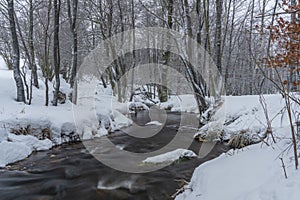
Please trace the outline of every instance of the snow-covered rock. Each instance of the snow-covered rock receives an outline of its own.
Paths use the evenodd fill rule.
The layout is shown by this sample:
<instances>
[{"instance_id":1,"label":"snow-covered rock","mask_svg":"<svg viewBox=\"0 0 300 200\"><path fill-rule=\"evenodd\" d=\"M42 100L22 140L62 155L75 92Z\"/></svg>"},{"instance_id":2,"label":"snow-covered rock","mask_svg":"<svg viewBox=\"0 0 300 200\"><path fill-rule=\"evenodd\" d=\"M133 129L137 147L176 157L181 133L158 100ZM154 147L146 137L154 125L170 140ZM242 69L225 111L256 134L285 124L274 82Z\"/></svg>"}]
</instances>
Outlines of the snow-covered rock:
<instances>
[{"instance_id":1,"label":"snow-covered rock","mask_svg":"<svg viewBox=\"0 0 300 200\"><path fill-rule=\"evenodd\" d=\"M40 140L33 136L29 135L21 135L9 134L8 137L9 141L13 142L14 143L22 143L27 146L32 150L30 151L42 151L51 149L53 147L53 143L49 139L41 140Z\"/></svg>"},{"instance_id":2,"label":"snow-covered rock","mask_svg":"<svg viewBox=\"0 0 300 200\"><path fill-rule=\"evenodd\" d=\"M170 110L173 112L184 112L199 113L196 100L195 99L194 95L181 95L177 96L172 96L167 102L161 103L160 104L160 108L163 109Z\"/></svg>"},{"instance_id":3,"label":"snow-covered rock","mask_svg":"<svg viewBox=\"0 0 300 200\"><path fill-rule=\"evenodd\" d=\"M157 121L152 121L146 124L147 126L151 125L162 126L163 124Z\"/></svg>"},{"instance_id":4,"label":"snow-covered rock","mask_svg":"<svg viewBox=\"0 0 300 200\"><path fill-rule=\"evenodd\" d=\"M149 110L149 107L143 103L141 102L129 102L129 109L133 111L138 110Z\"/></svg>"},{"instance_id":5,"label":"snow-covered rock","mask_svg":"<svg viewBox=\"0 0 300 200\"><path fill-rule=\"evenodd\" d=\"M76 127L74 123L66 122L68 123L64 123L61 128L61 134L66 135L70 135L71 133L75 133L76 131Z\"/></svg>"},{"instance_id":6,"label":"snow-covered rock","mask_svg":"<svg viewBox=\"0 0 300 200\"><path fill-rule=\"evenodd\" d=\"M127 127L131 125L133 123L131 119L128 118L119 112L115 110L112 112L112 116L115 126L115 130L117 130L123 127Z\"/></svg>"},{"instance_id":7,"label":"snow-covered rock","mask_svg":"<svg viewBox=\"0 0 300 200\"><path fill-rule=\"evenodd\" d=\"M26 158L32 153L32 149L30 147L23 143L19 143L3 141L3 142L0 143L0 167L4 167L8 164L9 164L22 160Z\"/></svg>"},{"instance_id":8,"label":"snow-covered rock","mask_svg":"<svg viewBox=\"0 0 300 200\"><path fill-rule=\"evenodd\" d=\"M193 151L182 149L178 149L167 153L152 157L150 157L144 160L143 163L151 163L155 164L164 163L171 163L180 159L185 158L190 158L197 157L197 156Z\"/></svg>"}]
</instances>

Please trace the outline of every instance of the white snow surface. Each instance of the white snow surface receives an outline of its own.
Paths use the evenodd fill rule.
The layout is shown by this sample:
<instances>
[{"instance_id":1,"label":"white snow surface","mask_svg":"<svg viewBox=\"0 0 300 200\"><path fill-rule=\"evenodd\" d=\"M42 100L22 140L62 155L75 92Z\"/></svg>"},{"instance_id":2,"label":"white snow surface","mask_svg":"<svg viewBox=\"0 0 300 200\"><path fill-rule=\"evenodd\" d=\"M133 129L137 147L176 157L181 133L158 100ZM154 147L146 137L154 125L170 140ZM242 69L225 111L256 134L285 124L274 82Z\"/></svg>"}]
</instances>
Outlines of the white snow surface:
<instances>
[{"instance_id":1,"label":"white snow surface","mask_svg":"<svg viewBox=\"0 0 300 200\"><path fill-rule=\"evenodd\" d=\"M32 153L32 149L30 147L23 143L15 142L2 141L1 143L0 141L0 168L12 163L22 160L26 158Z\"/></svg>"},{"instance_id":2,"label":"white snow surface","mask_svg":"<svg viewBox=\"0 0 300 200\"><path fill-rule=\"evenodd\" d=\"M129 112L128 103L119 103L115 97L113 97L111 88L104 89L102 85L98 85L97 92L93 94L91 102L96 108L90 112L90 110L82 112L82 124L75 124L73 112L73 105L68 99L65 104L61 104L56 107L52 106L51 101L53 98L53 82L49 82L49 106L45 107L45 84L42 76L42 72L38 71L40 89L33 87L33 95L32 104L29 105L15 101L16 95L16 87L13 75L13 71L9 70L2 59L0 59L0 146L0 166L4 166L11 163L24 159L34 151L47 150L66 141L62 137L62 135L70 135L76 133L81 134L83 139L87 140L107 135L109 131L113 131L131 125L132 121L125 116ZM31 131L30 135L23 135L17 136L9 133L13 129L17 130L27 128L28 126ZM44 140L42 141L35 137L46 129L51 131L51 140ZM67 83L61 77L61 91L68 96L72 91ZM86 115L87 111L98 117L95 120ZM29 85L30 79L30 70L26 69L27 75L27 82ZM18 150L13 151L14 147ZM83 124L85 126L79 126Z\"/></svg>"},{"instance_id":3,"label":"white snow surface","mask_svg":"<svg viewBox=\"0 0 300 200\"><path fill-rule=\"evenodd\" d=\"M152 157L147 158L142 162L145 163L151 163L155 164L164 163L171 163L178 160L182 158L190 158L197 157L197 156L193 151L182 149L178 149L167 153Z\"/></svg>"},{"instance_id":4,"label":"white snow surface","mask_svg":"<svg viewBox=\"0 0 300 200\"><path fill-rule=\"evenodd\" d=\"M6 129L2 128L0 128L0 142L5 141L8 139L8 133Z\"/></svg>"},{"instance_id":5,"label":"white snow surface","mask_svg":"<svg viewBox=\"0 0 300 200\"><path fill-rule=\"evenodd\" d=\"M199 132L196 135L211 133L217 134L223 131L223 139L229 139L232 135L241 133L239 131L244 131L252 137L259 135L260 136L266 131L267 127L267 121L261 104L260 103L260 97L255 95L251 96L231 96L223 97L223 103L221 107L217 109L216 114L212 118L210 122L201 128ZM267 105L267 110L268 116L271 122L272 128L276 136L281 137L285 137L282 131L278 131L279 129L284 128L289 128L290 124L288 118L287 111L283 108L285 108L285 102L281 95L273 94L275 95L264 95L263 99L264 98ZM292 107L295 113L300 111L300 109L297 105L293 103Z\"/></svg>"},{"instance_id":6,"label":"white snow surface","mask_svg":"<svg viewBox=\"0 0 300 200\"><path fill-rule=\"evenodd\" d=\"M272 129L277 143L273 143L270 137L266 140L270 146L262 143L244 148L240 150L231 150L217 158L201 165L195 170L189 185L185 186L185 192L177 196L176 200L213 200L217 199L228 200L277 200L285 199L294 200L299 199L300 193L300 175L299 170L295 170L295 166L291 141L291 131L286 110L281 112L285 105L284 99L279 95L265 95L269 117L272 122ZM226 97L224 103L218 110L210 122L201 130L199 134L205 134L209 131L224 130L228 138L238 133L242 130L246 130L249 135L263 134L266 129L266 119L261 105L259 102L259 96L243 96L241 97ZM296 115L300 110L298 106L292 103L293 116L293 120L296 120ZM286 167L288 179L285 179L281 158L282 158ZM224 126L224 121L229 123Z\"/></svg>"},{"instance_id":7,"label":"white snow surface","mask_svg":"<svg viewBox=\"0 0 300 200\"><path fill-rule=\"evenodd\" d=\"M190 183L185 188L185 192L177 197L176 200L198 200L196 199L211 200L219 199L228 200L276 200L287 199L295 200L299 199L300 191L300 175L299 171L296 171L293 164L290 160L292 155L286 155L284 159L288 173L289 178L285 179L281 161L278 157L283 150L281 147L286 145L285 141L275 146L275 149L266 146L256 145L247 148L235 153L232 151L222 155L218 158L205 163L196 169Z\"/></svg>"},{"instance_id":8,"label":"white snow surface","mask_svg":"<svg viewBox=\"0 0 300 200\"><path fill-rule=\"evenodd\" d=\"M160 104L160 108L172 111L173 112L186 112L195 113L199 113L197 105L197 103L194 96L192 95L180 95L176 96L171 96L171 97L167 102L161 103Z\"/></svg>"},{"instance_id":9,"label":"white snow surface","mask_svg":"<svg viewBox=\"0 0 300 200\"><path fill-rule=\"evenodd\" d=\"M2 57L0 57L0 70L7 70L8 69Z\"/></svg>"},{"instance_id":10,"label":"white snow surface","mask_svg":"<svg viewBox=\"0 0 300 200\"><path fill-rule=\"evenodd\" d=\"M29 147L32 151L42 151L51 149L53 147L53 143L49 139L41 140L40 140L33 136L29 135L21 135L9 134L8 136L8 140L15 143L22 143Z\"/></svg>"}]
</instances>

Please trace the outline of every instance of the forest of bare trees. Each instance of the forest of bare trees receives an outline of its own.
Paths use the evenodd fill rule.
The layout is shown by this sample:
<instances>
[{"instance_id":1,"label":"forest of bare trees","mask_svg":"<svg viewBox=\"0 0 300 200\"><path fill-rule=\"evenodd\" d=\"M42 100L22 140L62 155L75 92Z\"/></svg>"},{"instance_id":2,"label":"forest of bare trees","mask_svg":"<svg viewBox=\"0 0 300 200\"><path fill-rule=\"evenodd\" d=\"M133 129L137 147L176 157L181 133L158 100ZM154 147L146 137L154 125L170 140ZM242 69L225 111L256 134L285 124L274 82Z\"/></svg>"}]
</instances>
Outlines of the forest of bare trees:
<instances>
[{"instance_id":1,"label":"forest of bare trees","mask_svg":"<svg viewBox=\"0 0 300 200\"><path fill-rule=\"evenodd\" d=\"M59 93L61 75L73 88L77 71L85 56L101 42L117 33L136 28L149 27L162 27L181 32L193 38L206 49L213 58L219 71L223 75L225 88L223 92L229 95L246 95L278 92L278 88L274 87L274 83L281 79L290 85L289 89L293 91L299 89L299 55L292 63L284 62L279 69L274 71L274 64L278 64L278 46L289 49L288 45L283 45L279 35L284 31L280 21L285 19L285 23L294 23L294 32L299 33L299 15L299 3L294 0L289 1L273 0L222 0L168 0L150 1L134 0L129 1L113 0L91 0L87 1L69 0L0 0L0 19L0 54L10 69L14 69L14 76L17 86L17 101L26 101L24 84L21 75L20 59L24 60L32 71L31 80L27 90L32 91L32 87L38 87L44 83L46 87L46 106L51 102L56 107ZM150 60L155 58L167 65L172 65L175 59L166 51L160 57L158 52L151 50L144 52L133 52L131 65L135 66L139 56ZM107 71L107 76L102 77L103 84L115 85L118 78L125 70L123 61L119 61ZM54 81L54 99L49 100L48 90L50 81ZM165 87L158 88L161 94L161 100L166 101ZM299 48L299 37L293 38L295 51ZM43 80L37 78L39 69L42 73Z\"/></svg>"}]
</instances>

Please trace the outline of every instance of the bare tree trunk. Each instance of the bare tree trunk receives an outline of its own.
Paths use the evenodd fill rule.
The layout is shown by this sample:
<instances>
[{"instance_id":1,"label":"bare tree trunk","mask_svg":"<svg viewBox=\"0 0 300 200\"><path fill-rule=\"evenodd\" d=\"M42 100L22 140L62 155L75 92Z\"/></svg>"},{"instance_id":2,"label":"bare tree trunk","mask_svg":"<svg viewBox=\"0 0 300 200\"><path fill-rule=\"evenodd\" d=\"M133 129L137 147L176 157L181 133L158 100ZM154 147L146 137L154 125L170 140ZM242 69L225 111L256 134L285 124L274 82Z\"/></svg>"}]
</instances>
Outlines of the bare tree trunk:
<instances>
[{"instance_id":1,"label":"bare tree trunk","mask_svg":"<svg viewBox=\"0 0 300 200\"><path fill-rule=\"evenodd\" d=\"M197 0L196 5L196 10L198 18L198 24L197 37L197 41L201 46L202 40L202 31L204 22L203 22L201 10L202 7L201 0Z\"/></svg>"},{"instance_id":2,"label":"bare tree trunk","mask_svg":"<svg viewBox=\"0 0 300 200\"><path fill-rule=\"evenodd\" d=\"M266 2L266 0L263 0L263 4L261 14L262 18L261 16L260 35L258 45L259 51L259 55L258 60L261 61L263 57L263 51L264 53L263 46L264 36L263 32L264 34L265 18ZM262 87L265 80L265 77L263 77L262 83L260 84ZM255 69L253 75L254 77L255 79L256 71ZM260 89L260 93L263 93L264 92L261 87ZM264 63L260 63L261 66Z\"/></svg>"},{"instance_id":3,"label":"bare tree trunk","mask_svg":"<svg viewBox=\"0 0 300 200\"><path fill-rule=\"evenodd\" d=\"M204 17L205 29L205 48L209 53L210 54L211 54L211 50L210 35L210 31L209 14L209 0L203 0Z\"/></svg>"},{"instance_id":4,"label":"bare tree trunk","mask_svg":"<svg viewBox=\"0 0 300 200\"><path fill-rule=\"evenodd\" d=\"M249 42L249 52L252 52L252 41L253 35L252 31L253 32L254 16L255 0L252 0L251 16L250 25ZM251 75L253 73L250 73L249 76L249 92L252 96L253 92L253 87L254 77L255 76ZM249 68L250 66L250 72L251 72L254 70L252 69L256 67L253 66L253 62L251 58L251 62Z\"/></svg>"},{"instance_id":5,"label":"bare tree trunk","mask_svg":"<svg viewBox=\"0 0 300 200\"><path fill-rule=\"evenodd\" d=\"M236 11L235 10L236 4L236 0L233 0L232 4L233 4L232 18L231 23L231 28L229 38L229 55L227 60L227 64L225 68L225 78L224 82L225 88L226 93L230 93L233 92L229 90L229 86L228 82L229 76L229 68L231 64L232 55L233 47L233 35L234 23Z\"/></svg>"},{"instance_id":6,"label":"bare tree trunk","mask_svg":"<svg viewBox=\"0 0 300 200\"><path fill-rule=\"evenodd\" d=\"M58 102L58 98L60 86L60 65L59 46L59 20L61 1L59 0L54 0L54 35L53 52L53 56L55 71L55 88L53 102L53 106L57 106Z\"/></svg>"},{"instance_id":7,"label":"bare tree trunk","mask_svg":"<svg viewBox=\"0 0 300 200\"><path fill-rule=\"evenodd\" d=\"M201 114L205 111L207 107L205 99L205 95L201 90L203 84L199 82L199 74L194 70L193 66L191 66L187 63L185 63L186 71L188 78L190 81L191 82L194 93L194 96L196 100L199 112ZM186 47L187 51L187 56L189 56L192 54L191 43L191 39L193 38L192 27L192 21L191 21L189 5L188 0L184 0L183 5L185 13L186 23L186 27L187 35L188 35Z\"/></svg>"},{"instance_id":8,"label":"bare tree trunk","mask_svg":"<svg viewBox=\"0 0 300 200\"><path fill-rule=\"evenodd\" d=\"M136 65L136 60L135 45L136 41L135 30L135 13L134 8L135 10L134 1L135 0L132 0L131 3L131 15L132 19L131 17L132 28L131 26L132 30L132 43L133 47L132 58L132 64L131 71L132 69L131 77L132 81L131 79L131 95L133 95L135 91L134 90L134 69ZM130 98L130 102L131 101L134 99Z\"/></svg>"},{"instance_id":9,"label":"bare tree trunk","mask_svg":"<svg viewBox=\"0 0 300 200\"><path fill-rule=\"evenodd\" d=\"M294 64L290 64L289 69L290 67L290 72L288 73L289 77L289 86L288 90L292 92L297 90L297 86L295 84L294 86L294 81L297 80L297 76L295 79L294 75L295 73L293 72L296 67ZM291 15L291 20L292 24L296 24L296 20L297 20L296 16L296 12L292 12ZM296 5L296 0L291 0L291 6L292 6L294 10ZM298 42L293 39L291 39L292 43Z\"/></svg>"},{"instance_id":10,"label":"bare tree trunk","mask_svg":"<svg viewBox=\"0 0 300 200\"><path fill-rule=\"evenodd\" d=\"M45 88L46 86L45 95L45 106L49 106L49 87L48 83L50 76L50 67L49 60L50 54L49 56L50 48L50 36L48 35L50 23L50 17L52 6L52 0L49 0L48 4L47 15L47 25L46 23L44 34L45 34L44 43L44 68L43 72L45 77Z\"/></svg>"},{"instance_id":11,"label":"bare tree trunk","mask_svg":"<svg viewBox=\"0 0 300 200\"><path fill-rule=\"evenodd\" d=\"M168 90L167 83L168 69L167 67L163 67L162 74L162 81L163 85L159 88L160 94L159 93L160 100L161 102L165 102L168 101ZM174 5L174 1L172 0L168 0L167 3L167 25L170 30L173 29L173 23L174 25L173 19ZM167 50L164 54L164 65L167 66L169 65L170 59L170 55L171 55L169 50ZM169 46L168 48L170 48Z\"/></svg>"},{"instance_id":12,"label":"bare tree trunk","mask_svg":"<svg viewBox=\"0 0 300 200\"><path fill-rule=\"evenodd\" d=\"M121 4L121 0L118 0L119 15L120 19L121 27L121 31L122 32L120 33L124 33L125 29L124 18L123 13L123 9ZM123 101L126 100L125 98L127 90L126 91L127 87L127 81L128 81L125 77L120 84L122 84L122 88L120 92L120 96L122 97ZM119 63L122 75L125 75L126 71L126 66L123 62L121 58L119 62ZM123 34L122 35L122 43L124 42L124 38Z\"/></svg>"},{"instance_id":13,"label":"bare tree trunk","mask_svg":"<svg viewBox=\"0 0 300 200\"><path fill-rule=\"evenodd\" d=\"M32 83L36 88L40 88L39 87L37 72L37 66L35 60L35 54L33 38L34 29L33 18L33 14L34 10L33 5L33 0L29 0L30 7L29 12L29 47L31 56L30 60L31 59L30 63L31 63L32 77L33 81Z\"/></svg>"},{"instance_id":14,"label":"bare tree trunk","mask_svg":"<svg viewBox=\"0 0 300 200\"><path fill-rule=\"evenodd\" d=\"M223 1L221 0L217 0L215 1L216 5L216 22L215 39L215 55L216 65L221 75L222 73L222 36L222 19Z\"/></svg>"},{"instance_id":15,"label":"bare tree trunk","mask_svg":"<svg viewBox=\"0 0 300 200\"><path fill-rule=\"evenodd\" d=\"M14 1L12 0L7 0L8 6L8 14L9 18L11 35L12 39L13 49L12 47L13 55L13 64L14 78L16 83L17 91L17 99L15 99L19 102L25 102L25 98L24 87L22 79L20 73L20 53L18 39L16 28L14 12Z\"/></svg>"},{"instance_id":16,"label":"bare tree trunk","mask_svg":"<svg viewBox=\"0 0 300 200\"><path fill-rule=\"evenodd\" d=\"M67 0L68 10L68 15L70 26L72 37L72 43L73 41L72 50L72 66L70 84L73 89L75 79L76 77L78 61L78 45L77 28L76 26L77 20L78 4L78 0L72 0L72 8L70 0Z\"/></svg>"}]
</instances>

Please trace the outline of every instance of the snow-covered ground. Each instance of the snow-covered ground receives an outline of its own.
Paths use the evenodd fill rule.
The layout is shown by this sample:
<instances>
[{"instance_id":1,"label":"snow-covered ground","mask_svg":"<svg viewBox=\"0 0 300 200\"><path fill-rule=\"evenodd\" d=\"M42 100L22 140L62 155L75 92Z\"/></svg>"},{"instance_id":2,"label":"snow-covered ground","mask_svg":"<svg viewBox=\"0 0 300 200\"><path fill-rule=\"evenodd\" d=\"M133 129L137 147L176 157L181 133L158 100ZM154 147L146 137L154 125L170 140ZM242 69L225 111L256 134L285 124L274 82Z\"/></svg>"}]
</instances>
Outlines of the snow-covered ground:
<instances>
[{"instance_id":1,"label":"snow-covered ground","mask_svg":"<svg viewBox=\"0 0 300 200\"><path fill-rule=\"evenodd\" d=\"M68 99L65 104L61 104L57 107L53 107L50 101L48 107L45 106L45 86L43 78L39 79L40 89L33 88L33 94L32 105L28 105L23 103L19 103L15 101L16 95L16 88L12 71L8 70L3 60L0 57L0 148L0 168L6 165L23 159L27 157L34 151L47 150L56 145L66 142L77 134L81 135L83 139L90 139L108 134L109 131L113 131L129 125L133 122L125 116L129 111L129 105L116 102L116 98L112 97L112 90L98 86L99 91L92 98L95 103L98 119L97 126L84 127L84 130L79 130L75 124L72 104ZM61 78L61 91L68 96L72 91L67 83ZM53 83L49 81L49 100L51 101L53 97ZM30 76L30 72L28 69L27 78L29 84ZM40 77L42 77L41 71L38 71ZM84 121L89 124L88 120Z\"/></svg>"},{"instance_id":2,"label":"snow-covered ground","mask_svg":"<svg viewBox=\"0 0 300 200\"><path fill-rule=\"evenodd\" d=\"M299 199L300 191L300 175L299 171L296 171L292 160L292 156L290 153L282 155L280 154L284 151L283 147L288 147L287 140L270 147L260 144L251 146L239 151L234 152L233 150L211 161L205 163L196 169L190 183L185 188L185 192L177 197L176 200L196 200L200 199L207 200L213 200L217 199L228 200L282 200L286 199L293 200ZM284 172L281 161L278 157L283 156L289 178L285 180Z\"/></svg>"},{"instance_id":3,"label":"snow-covered ground","mask_svg":"<svg viewBox=\"0 0 300 200\"><path fill-rule=\"evenodd\" d=\"M265 143L256 144L239 150L232 150L224 154L219 157L200 166L196 169L189 185L185 186L185 192L177 196L176 200L194 200L198 199L209 200L221 199L226 200L264 200L299 199L300 193L300 175L299 170L295 170L290 126L285 107L284 99L279 95L267 95L264 97L267 104L268 116L271 121L272 128L276 143L271 140L270 136L266 140L269 146ZM201 135L209 133L214 134L223 133L223 137L230 138L236 134L242 133L254 138L265 133L267 128L265 115L259 100L259 96L245 96L241 97L226 97L223 105L221 106L212 119L199 133ZM293 120L295 120L300 111L299 107L293 104ZM285 179L281 157L287 170L288 179ZM219 126L225 122L226 126Z\"/></svg>"}]
</instances>

